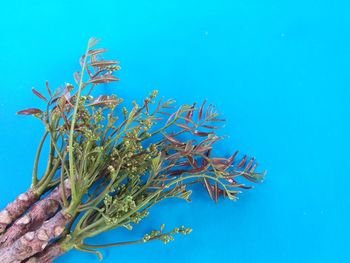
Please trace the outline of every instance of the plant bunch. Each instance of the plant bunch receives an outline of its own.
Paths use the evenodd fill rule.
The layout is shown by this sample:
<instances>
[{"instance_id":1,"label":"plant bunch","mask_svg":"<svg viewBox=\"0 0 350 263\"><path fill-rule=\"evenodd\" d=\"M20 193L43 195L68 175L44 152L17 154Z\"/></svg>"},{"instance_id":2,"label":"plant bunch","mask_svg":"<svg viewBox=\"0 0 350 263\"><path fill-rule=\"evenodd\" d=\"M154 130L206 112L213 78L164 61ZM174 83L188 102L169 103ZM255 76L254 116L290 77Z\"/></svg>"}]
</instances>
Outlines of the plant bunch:
<instances>
[{"instance_id":1,"label":"plant bunch","mask_svg":"<svg viewBox=\"0 0 350 263\"><path fill-rule=\"evenodd\" d=\"M123 100L116 95L94 95L98 86L106 83L119 81L115 74L120 68L117 61L103 59L106 49L96 49L97 40L92 38L89 42L85 54L80 58L81 71L74 74L76 85L66 83L63 88L52 90L46 82L47 96L34 89L33 93L46 104L45 109L33 108L20 111L19 115L31 115L40 120L44 127L44 132L36 154L32 176L32 184L26 192L20 195L0 213L0 256L1 262L49 262L72 249L93 253L102 258L98 248L148 242L158 239L167 244L177 234L189 234L192 229L181 227L166 231L164 225L134 241L93 245L87 243L86 239L120 227L130 230L149 214L151 207L166 199L179 198L190 202L191 188L194 184L203 185L211 199L216 202L223 196L235 201L240 189L250 189L242 183L242 178L255 183L261 181L265 174L256 172L256 161L246 156L238 159L237 152L227 158L213 156L212 151L214 144L223 138L214 133L223 122L213 105L207 105L205 101L197 107L196 104L175 106L175 101L158 99L156 90L152 92L141 103L133 102L131 108L124 106ZM49 146L46 170L40 175L38 167L45 144Z\"/></svg>"}]
</instances>

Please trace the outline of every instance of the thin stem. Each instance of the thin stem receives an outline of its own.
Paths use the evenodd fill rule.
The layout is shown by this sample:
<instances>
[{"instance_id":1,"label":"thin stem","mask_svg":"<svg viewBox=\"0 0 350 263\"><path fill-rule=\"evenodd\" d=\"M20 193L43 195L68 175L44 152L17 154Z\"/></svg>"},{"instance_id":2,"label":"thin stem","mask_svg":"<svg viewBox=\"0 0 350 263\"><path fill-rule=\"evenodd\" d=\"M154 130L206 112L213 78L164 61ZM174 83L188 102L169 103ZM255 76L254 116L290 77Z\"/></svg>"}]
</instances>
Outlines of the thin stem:
<instances>
[{"instance_id":1,"label":"thin stem","mask_svg":"<svg viewBox=\"0 0 350 263\"><path fill-rule=\"evenodd\" d=\"M37 175L38 171L38 166L41 153L43 146L48 134L48 130L47 132L46 130L40 142L37 150L35 159L33 168L32 177L32 187L35 187L38 183L38 179Z\"/></svg>"},{"instance_id":2,"label":"thin stem","mask_svg":"<svg viewBox=\"0 0 350 263\"><path fill-rule=\"evenodd\" d=\"M80 97L81 95L81 91L83 84L83 80L86 64L86 62L90 46L90 39L83 59L83 61L82 68L80 76L79 84L76 98L76 102L74 108L74 112L73 112L71 124L69 136L69 167L69 177L71 182L72 196L73 199L76 198L77 192L74 178L75 176L74 157L73 144L74 136L74 132L79 104Z\"/></svg>"},{"instance_id":3,"label":"thin stem","mask_svg":"<svg viewBox=\"0 0 350 263\"><path fill-rule=\"evenodd\" d=\"M65 161L62 161L61 167L60 182L62 188L61 197L61 198L63 202L63 207L68 207L68 203L67 196L65 190L65 184L64 180L65 176L63 175L65 175L64 170L65 172ZM66 155L66 153L64 156L65 159Z\"/></svg>"},{"instance_id":4,"label":"thin stem","mask_svg":"<svg viewBox=\"0 0 350 263\"><path fill-rule=\"evenodd\" d=\"M107 244L101 245L95 245L83 244L82 246L85 248L96 249L101 248L114 247L127 245L131 245L143 243L147 243L142 240L144 239L139 239L139 240L123 242L119 242ZM153 238L152 240L148 240L150 241L154 240Z\"/></svg>"},{"instance_id":5,"label":"thin stem","mask_svg":"<svg viewBox=\"0 0 350 263\"><path fill-rule=\"evenodd\" d=\"M39 194L40 195L44 192L51 181L53 177L59 168L60 167L60 163L58 160L52 168L50 172L46 177L42 179L42 184L38 187L37 191Z\"/></svg>"}]
</instances>

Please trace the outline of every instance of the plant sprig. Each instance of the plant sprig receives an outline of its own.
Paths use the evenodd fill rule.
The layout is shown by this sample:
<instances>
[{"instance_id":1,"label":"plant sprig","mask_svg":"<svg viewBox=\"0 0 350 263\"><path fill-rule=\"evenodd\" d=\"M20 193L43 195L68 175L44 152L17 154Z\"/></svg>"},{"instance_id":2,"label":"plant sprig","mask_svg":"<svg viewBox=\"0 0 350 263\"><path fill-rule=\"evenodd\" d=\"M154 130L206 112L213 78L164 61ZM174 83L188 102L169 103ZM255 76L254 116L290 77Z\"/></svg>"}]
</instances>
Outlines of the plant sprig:
<instances>
[{"instance_id":1,"label":"plant sprig","mask_svg":"<svg viewBox=\"0 0 350 263\"><path fill-rule=\"evenodd\" d=\"M148 215L151 207L168 198L178 198L190 201L193 184L202 184L213 201L218 202L220 197L227 197L231 200L235 200L241 189L249 189L241 179L246 179L255 183L263 180L264 174L256 172L256 161L246 156L238 159L237 152L227 158L211 156L213 147L222 137L216 135L216 130L220 128L223 122L214 106L205 101L198 107L194 104L173 108L176 101L157 99L158 92L154 91L145 98L140 105L134 102L129 110L123 105L123 100L116 95L101 95L93 97L95 88L102 84L119 81L114 75L120 68L116 60L105 60L101 57L107 50L93 48L97 43L96 39L91 39L81 60L81 71L74 74L76 85L66 83L63 88L52 91L46 82L48 98L33 88L33 93L47 104L45 110L31 108L17 113L24 115L33 115L43 122L45 131L37 152L33 170L32 185L44 192L54 185L62 183L68 178L72 192L71 196L62 196L64 209L73 218L60 242L64 243L65 249L75 248L83 251L97 253L95 249L103 247L160 240L166 243L172 239L172 235L177 233L188 234L190 229L178 228L165 234L162 229L151 233L138 241L117 243L106 245L87 245L84 240L115 228L124 227L130 230ZM38 178L38 166L42 148L46 140L49 140L50 149L47 168L42 177Z\"/></svg>"}]
</instances>

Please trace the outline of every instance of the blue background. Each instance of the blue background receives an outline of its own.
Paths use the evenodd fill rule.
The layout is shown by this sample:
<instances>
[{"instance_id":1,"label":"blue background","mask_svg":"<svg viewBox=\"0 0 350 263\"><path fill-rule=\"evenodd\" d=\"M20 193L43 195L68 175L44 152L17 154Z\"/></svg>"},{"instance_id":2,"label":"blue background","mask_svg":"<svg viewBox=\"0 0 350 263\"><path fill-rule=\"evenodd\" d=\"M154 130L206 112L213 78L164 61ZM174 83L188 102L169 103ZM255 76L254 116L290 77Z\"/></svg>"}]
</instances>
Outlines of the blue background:
<instances>
[{"instance_id":1,"label":"blue background","mask_svg":"<svg viewBox=\"0 0 350 263\"><path fill-rule=\"evenodd\" d=\"M175 201L166 202L152 210L151 216L131 233L123 230L111 232L92 241L107 241L124 240L139 236L165 222L169 228L184 225L193 227L194 231L190 236L178 237L176 241L165 246L160 243L109 249L105 252L105 262L233 262L237 263L258 262L350 262L349 243L350 202L349 197L349 140L350 4L346 1L273 1L269 0L199 1L16 1L1 2L0 31L0 126L1 206L6 204L29 185L34 152L43 128L34 119L15 116L16 111L40 103L30 92L31 86L43 91L45 79L54 87L66 82L73 82L71 73L78 69L77 59L84 51L87 39L91 36L102 38L101 46L109 48L109 58L116 58L121 61L120 83L109 88L127 99L142 99L151 89L158 89L161 95L178 99L181 104L206 99L217 105L228 121L223 133L231 135L228 141L219 147L225 156L236 149L255 156L268 174L264 183L253 190L244 192L237 203L223 201L219 206L208 201L203 190L196 193L191 204ZM73 251L56 262L98 262L94 256Z\"/></svg>"}]
</instances>

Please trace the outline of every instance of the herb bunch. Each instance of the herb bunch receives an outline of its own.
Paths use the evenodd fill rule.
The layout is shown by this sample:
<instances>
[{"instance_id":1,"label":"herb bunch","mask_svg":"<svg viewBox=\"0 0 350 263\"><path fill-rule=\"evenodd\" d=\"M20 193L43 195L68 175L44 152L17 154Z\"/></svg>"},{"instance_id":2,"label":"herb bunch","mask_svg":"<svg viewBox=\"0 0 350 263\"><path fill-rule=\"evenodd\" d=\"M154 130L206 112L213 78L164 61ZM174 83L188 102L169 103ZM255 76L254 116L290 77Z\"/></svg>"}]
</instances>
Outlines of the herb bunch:
<instances>
[{"instance_id":1,"label":"herb bunch","mask_svg":"<svg viewBox=\"0 0 350 263\"><path fill-rule=\"evenodd\" d=\"M227 158L213 156L212 150L216 142L223 138L215 134L224 121L219 115L214 106L206 103L176 106L173 100L157 99L157 91L152 92L140 103L133 102L131 108L125 108L123 100L116 95L100 95L93 97L99 85L119 81L115 74L120 68L117 61L102 59L107 49L96 49L97 40L92 38L89 42L85 53L80 60L81 71L74 74L76 84L65 84L64 88L52 90L46 82L47 96L34 89L33 93L47 104L44 109L32 108L20 111L19 115L31 115L40 120L44 127L44 132L36 154L32 176L32 183L29 189L6 207L0 214L0 229L3 234L0 238L1 250L1 262L49 262L72 249L93 253L102 258L98 249L106 247L141 243L157 240L167 243L177 234L189 234L192 229L180 227L166 232L164 225L137 240L117 243L92 245L87 243L86 239L121 226L130 230L149 214L150 209L161 201L171 198L178 198L190 201L191 189L194 184L203 185L211 199L217 203L221 196L235 201L241 189L249 189L240 178L256 183L263 179L264 173L257 173L255 159L246 157L238 158L236 153ZM38 165L41 159L42 149L48 140L49 150L46 170L39 176Z\"/></svg>"}]
</instances>

